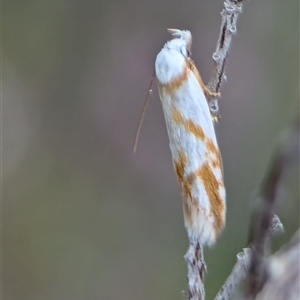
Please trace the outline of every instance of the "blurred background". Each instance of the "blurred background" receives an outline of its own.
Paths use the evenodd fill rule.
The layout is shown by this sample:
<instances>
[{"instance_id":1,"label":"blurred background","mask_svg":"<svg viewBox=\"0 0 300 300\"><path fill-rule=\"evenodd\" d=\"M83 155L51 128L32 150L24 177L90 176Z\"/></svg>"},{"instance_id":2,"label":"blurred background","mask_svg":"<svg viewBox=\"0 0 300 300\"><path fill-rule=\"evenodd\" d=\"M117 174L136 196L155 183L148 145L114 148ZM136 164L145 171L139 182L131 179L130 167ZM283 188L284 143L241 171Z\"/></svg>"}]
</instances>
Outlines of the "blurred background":
<instances>
[{"instance_id":1,"label":"blurred background","mask_svg":"<svg viewBox=\"0 0 300 300\"><path fill-rule=\"evenodd\" d=\"M136 155L132 151L136 127L154 68L155 57L169 37L166 27L192 30L193 38L193 57L205 81L209 80L213 64L211 57L219 34L223 1L179 0L84 1L70 0L3 0L3 75L2 138L3 160L2 164L3 286L3 299L73 299L184 299L182 292L186 287L186 267L183 257L188 247L188 239L184 228L180 195L173 169L164 119L156 86L149 103ZM280 1L247 1L244 6L226 65L227 82L223 85L220 103L221 121L215 126L223 158L228 205L226 229L214 248L205 250L207 268L206 284L207 300L214 297L235 263L237 253L246 246L250 213L257 189L263 178L279 136L297 116L299 109L299 1L291 0L284 3ZM299 226L299 161L295 163L287 174L277 211L285 227L285 234L275 239L274 250L286 242Z\"/></svg>"}]
</instances>

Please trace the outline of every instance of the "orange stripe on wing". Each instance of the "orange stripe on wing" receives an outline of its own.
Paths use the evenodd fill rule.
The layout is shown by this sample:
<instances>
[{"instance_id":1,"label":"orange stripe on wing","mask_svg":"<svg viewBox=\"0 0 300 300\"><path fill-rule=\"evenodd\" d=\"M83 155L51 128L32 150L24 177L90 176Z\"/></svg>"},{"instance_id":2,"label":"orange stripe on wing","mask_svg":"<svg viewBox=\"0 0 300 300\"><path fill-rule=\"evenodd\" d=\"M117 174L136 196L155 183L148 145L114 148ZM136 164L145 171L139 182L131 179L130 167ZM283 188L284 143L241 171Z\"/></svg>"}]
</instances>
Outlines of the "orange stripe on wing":
<instances>
[{"instance_id":1,"label":"orange stripe on wing","mask_svg":"<svg viewBox=\"0 0 300 300\"><path fill-rule=\"evenodd\" d=\"M206 98L210 99L215 98L220 98L220 93L215 93L211 91L207 88L203 82L202 78L196 66L195 65L194 61L190 58L188 58L188 61L189 67L192 71L197 79L199 84L201 87L206 97Z\"/></svg>"},{"instance_id":2,"label":"orange stripe on wing","mask_svg":"<svg viewBox=\"0 0 300 300\"><path fill-rule=\"evenodd\" d=\"M181 191L183 195L182 199L183 207L185 222L188 226L192 227L195 222L196 222L199 210L198 200L194 198L191 191L196 178L196 174L192 174L186 175L186 167L188 162L188 158L181 150L177 161L174 161L174 165Z\"/></svg>"},{"instance_id":3,"label":"orange stripe on wing","mask_svg":"<svg viewBox=\"0 0 300 300\"><path fill-rule=\"evenodd\" d=\"M181 151L180 150L178 160L174 162L175 169L178 179L180 186L182 189L182 191L187 198L188 199L193 200L192 197L191 192L191 188L194 181L194 178L191 178L191 176L187 176L186 173L186 169L185 171L188 161L188 159L186 155Z\"/></svg>"},{"instance_id":4,"label":"orange stripe on wing","mask_svg":"<svg viewBox=\"0 0 300 300\"><path fill-rule=\"evenodd\" d=\"M185 169L187 165L188 159L186 155L181 151L180 150L178 160L174 162L175 166L175 170L179 180L182 182L185 175Z\"/></svg>"},{"instance_id":5,"label":"orange stripe on wing","mask_svg":"<svg viewBox=\"0 0 300 300\"><path fill-rule=\"evenodd\" d=\"M191 71L189 67L186 65L184 70L181 75L177 77L172 81L168 84L162 84L158 82L160 89L165 93L171 95L173 95L178 92L177 91L188 79L189 72Z\"/></svg>"},{"instance_id":6,"label":"orange stripe on wing","mask_svg":"<svg viewBox=\"0 0 300 300\"><path fill-rule=\"evenodd\" d=\"M215 168L219 168L223 173L223 167L221 154L218 148L212 140L207 138L206 143L208 150L208 152L213 154L215 157L213 161L212 162L212 166Z\"/></svg>"},{"instance_id":7,"label":"orange stripe on wing","mask_svg":"<svg viewBox=\"0 0 300 300\"><path fill-rule=\"evenodd\" d=\"M223 182L218 181L212 169L222 169L222 162L220 152L217 146L212 140L206 136L201 126L189 119L185 119L180 111L173 107L172 110L172 116L175 123L184 127L186 131L192 134L196 137L204 142L207 148L206 155L208 159L199 170L195 173L186 174L186 168L188 161L188 157L180 150L178 160L174 162L176 172L183 195L182 199L184 212L185 221L187 225L193 227L194 222L197 220L199 209L199 204L196 198L193 197L191 190L197 178L203 183L206 192L210 201L211 209L211 213L214 218L214 225L217 235L220 234L225 225L225 212L226 208L224 200L219 193L219 187L225 188Z\"/></svg>"},{"instance_id":8,"label":"orange stripe on wing","mask_svg":"<svg viewBox=\"0 0 300 300\"><path fill-rule=\"evenodd\" d=\"M219 187L220 185L209 165L206 162L199 170L196 175L200 178L204 185L207 194L210 200L211 207L211 211L214 217L215 222L214 223L214 227L218 235L219 234L220 234L225 225L225 204L219 193Z\"/></svg>"},{"instance_id":9,"label":"orange stripe on wing","mask_svg":"<svg viewBox=\"0 0 300 300\"><path fill-rule=\"evenodd\" d=\"M215 168L219 168L222 172L223 171L222 160L220 152L218 148L215 144L212 139L208 138L205 134L204 131L200 125L198 125L190 119L185 119L180 111L174 107L172 107L172 116L175 123L184 127L186 131L192 134L199 139L205 143L206 143L207 149L208 154L213 154L214 158L212 162L212 166Z\"/></svg>"},{"instance_id":10,"label":"orange stripe on wing","mask_svg":"<svg viewBox=\"0 0 300 300\"><path fill-rule=\"evenodd\" d=\"M181 112L174 107L172 108L172 112L173 120L174 120L176 124L184 126L187 132L191 133L201 140L204 141L205 137L205 134L201 126L200 126L195 123L190 119L186 120L183 116Z\"/></svg>"}]
</instances>

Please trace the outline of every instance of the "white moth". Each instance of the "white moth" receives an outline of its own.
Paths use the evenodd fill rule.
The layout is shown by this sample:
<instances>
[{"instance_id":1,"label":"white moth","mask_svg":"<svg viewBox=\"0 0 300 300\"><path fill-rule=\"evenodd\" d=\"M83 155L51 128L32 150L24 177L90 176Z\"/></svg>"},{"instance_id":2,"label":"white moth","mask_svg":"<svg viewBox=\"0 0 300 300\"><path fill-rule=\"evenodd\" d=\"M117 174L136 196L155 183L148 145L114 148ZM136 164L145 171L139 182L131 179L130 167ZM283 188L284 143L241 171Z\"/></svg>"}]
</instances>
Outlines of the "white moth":
<instances>
[{"instance_id":1,"label":"white moth","mask_svg":"<svg viewBox=\"0 0 300 300\"><path fill-rule=\"evenodd\" d=\"M221 157L217 143L213 122L205 95L214 95L204 85L196 67L190 56L192 37L189 31L173 29L167 29L175 38L167 42L157 56L155 63L155 72L158 83L159 93L165 118L174 167L178 180L182 196L185 226L191 241L199 242L202 246L214 244L225 225L226 206Z\"/></svg>"}]
</instances>

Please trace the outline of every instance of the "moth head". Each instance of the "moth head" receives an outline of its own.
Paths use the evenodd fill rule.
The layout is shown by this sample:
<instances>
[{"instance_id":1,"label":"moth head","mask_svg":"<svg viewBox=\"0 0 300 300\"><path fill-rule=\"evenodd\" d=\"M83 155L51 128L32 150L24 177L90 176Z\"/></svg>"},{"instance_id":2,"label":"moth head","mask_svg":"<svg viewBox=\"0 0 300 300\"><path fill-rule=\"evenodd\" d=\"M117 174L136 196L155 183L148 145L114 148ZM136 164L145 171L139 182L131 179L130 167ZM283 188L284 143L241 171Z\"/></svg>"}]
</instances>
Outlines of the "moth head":
<instances>
[{"instance_id":1,"label":"moth head","mask_svg":"<svg viewBox=\"0 0 300 300\"><path fill-rule=\"evenodd\" d=\"M155 65L155 71L156 77L159 83L163 85L169 84L173 84L182 78L186 74L187 66L187 61L190 56L190 53L192 41L192 37L190 31L181 30L175 29L167 29L172 34L174 38L166 43L162 49L158 54L156 58Z\"/></svg>"},{"instance_id":2,"label":"moth head","mask_svg":"<svg viewBox=\"0 0 300 300\"><path fill-rule=\"evenodd\" d=\"M192 36L190 31L186 30L173 29L169 28L168 31L174 38L174 39L166 43L165 47L169 48L170 49L175 49L179 51L183 56L187 58L190 57L191 53L192 40Z\"/></svg>"}]
</instances>

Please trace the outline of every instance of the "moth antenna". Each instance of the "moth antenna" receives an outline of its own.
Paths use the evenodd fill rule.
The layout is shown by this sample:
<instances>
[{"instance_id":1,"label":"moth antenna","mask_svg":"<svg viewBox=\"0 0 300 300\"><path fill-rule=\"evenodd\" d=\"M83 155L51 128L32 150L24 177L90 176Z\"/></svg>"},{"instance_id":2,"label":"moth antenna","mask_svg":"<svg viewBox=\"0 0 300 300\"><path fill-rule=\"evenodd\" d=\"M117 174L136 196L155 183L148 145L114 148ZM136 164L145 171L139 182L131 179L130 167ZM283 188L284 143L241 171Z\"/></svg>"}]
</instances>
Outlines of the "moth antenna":
<instances>
[{"instance_id":1,"label":"moth antenna","mask_svg":"<svg viewBox=\"0 0 300 300\"><path fill-rule=\"evenodd\" d=\"M150 98L150 94L152 93L152 87L155 75L155 70L152 75L149 87L144 104L142 110L141 114L137 128L135 136L134 143L133 152L136 153L139 136L146 110L149 98Z\"/></svg>"}]
</instances>

